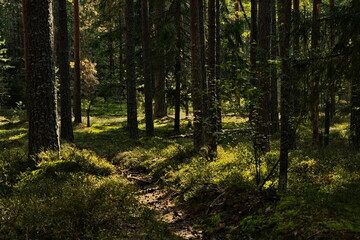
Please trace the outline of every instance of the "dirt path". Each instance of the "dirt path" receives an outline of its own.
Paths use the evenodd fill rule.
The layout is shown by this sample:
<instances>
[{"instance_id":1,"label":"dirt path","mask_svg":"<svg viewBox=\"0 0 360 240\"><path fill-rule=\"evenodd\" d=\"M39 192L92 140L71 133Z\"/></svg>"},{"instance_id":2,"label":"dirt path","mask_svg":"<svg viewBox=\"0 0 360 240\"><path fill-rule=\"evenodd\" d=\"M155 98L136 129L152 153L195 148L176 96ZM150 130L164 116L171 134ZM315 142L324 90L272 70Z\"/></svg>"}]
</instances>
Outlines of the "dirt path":
<instances>
[{"instance_id":1,"label":"dirt path","mask_svg":"<svg viewBox=\"0 0 360 240\"><path fill-rule=\"evenodd\" d=\"M125 171L124 174L127 179L131 182L138 187L140 195L140 201L151 209L155 210L162 221L166 222L169 226L170 230L176 235L185 240L206 240L209 238L205 238L203 233L200 229L195 229L192 227L193 223L192 219L188 216L177 206L174 203L166 194L165 190L156 185L153 180L145 175L147 174L140 173L136 173L129 171Z\"/></svg>"}]
</instances>

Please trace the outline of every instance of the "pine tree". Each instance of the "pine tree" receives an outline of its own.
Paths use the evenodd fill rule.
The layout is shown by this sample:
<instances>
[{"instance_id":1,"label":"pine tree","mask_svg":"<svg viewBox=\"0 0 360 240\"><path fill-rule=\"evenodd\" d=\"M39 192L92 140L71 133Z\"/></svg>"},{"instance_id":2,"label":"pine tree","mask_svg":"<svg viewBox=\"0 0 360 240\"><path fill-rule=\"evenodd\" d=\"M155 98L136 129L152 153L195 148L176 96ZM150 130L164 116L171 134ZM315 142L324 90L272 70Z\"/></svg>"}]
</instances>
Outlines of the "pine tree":
<instances>
[{"instance_id":1,"label":"pine tree","mask_svg":"<svg viewBox=\"0 0 360 240\"><path fill-rule=\"evenodd\" d=\"M145 98L145 110L146 134L149 138L154 136L153 109L152 108L152 82L150 68L150 45L149 22L149 15L148 10L149 12L148 0L142 0L142 30L143 34L142 38L143 42L142 46L143 48L143 69Z\"/></svg>"},{"instance_id":2,"label":"pine tree","mask_svg":"<svg viewBox=\"0 0 360 240\"><path fill-rule=\"evenodd\" d=\"M282 63L281 64L281 104L280 108L281 118L281 127L280 150L280 157L279 162L280 162L279 185L279 190L283 192L287 190L288 155L289 150L290 146L289 144L290 130L289 122L290 102L290 88L291 90L290 77L290 58L289 60L290 52L290 43L291 21L291 0L278 0L279 31L280 43L280 55Z\"/></svg>"},{"instance_id":3,"label":"pine tree","mask_svg":"<svg viewBox=\"0 0 360 240\"><path fill-rule=\"evenodd\" d=\"M69 48L68 25L67 9L66 5L67 1L65 0L58 0L58 32L57 36L58 41L57 60L59 69L60 89L60 97L61 103L60 107L61 119L61 125L60 134L62 139L69 141L73 141L74 139L72 121L71 93L70 84L71 86L70 79L69 54Z\"/></svg>"},{"instance_id":4,"label":"pine tree","mask_svg":"<svg viewBox=\"0 0 360 240\"><path fill-rule=\"evenodd\" d=\"M135 44L134 31L135 33L134 24L134 0L126 0L126 58L127 96L127 124L130 137L135 139L139 137L138 129L137 114L137 108L136 87L136 83L135 60Z\"/></svg>"},{"instance_id":5,"label":"pine tree","mask_svg":"<svg viewBox=\"0 0 360 240\"><path fill-rule=\"evenodd\" d=\"M80 123L82 122L81 115L81 80L80 59L80 23L79 16L79 0L74 0L74 54L74 61L75 65L74 67L75 73L74 71L75 80L74 78L73 101L74 106L73 108L75 119L75 123Z\"/></svg>"},{"instance_id":6,"label":"pine tree","mask_svg":"<svg viewBox=\"0 0 360 240\"><path fill-rule=\"evenodd\" d=\"M52 19L52 0L23 0L23 13L25 49L26 83L28 96L27 103L27 107L29 122L28 145L29 156L37 154L43 150L50 150L59 151L59 140L57 130L57 119L54 64L53 57L53 42Z\"/></svg>"}]
</instances>

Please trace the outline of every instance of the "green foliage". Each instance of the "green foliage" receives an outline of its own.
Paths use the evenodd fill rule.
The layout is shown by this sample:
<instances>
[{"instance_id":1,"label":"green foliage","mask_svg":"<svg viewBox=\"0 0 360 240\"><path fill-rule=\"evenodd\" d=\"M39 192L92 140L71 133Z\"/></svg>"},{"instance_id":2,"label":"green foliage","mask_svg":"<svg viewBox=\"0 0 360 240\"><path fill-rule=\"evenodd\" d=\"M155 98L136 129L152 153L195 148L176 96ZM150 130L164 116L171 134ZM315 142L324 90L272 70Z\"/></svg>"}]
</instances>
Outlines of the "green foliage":
<instances>
[{"instance_id":1,"label":"green foliage","mask_svg":"<svg viewBox=\"0 0 360 240\"><path fill-rule=\"evenodd\" d=\"M7 183L9 188L7 194L0 198L0 239L70 239L74 238L83 239L173 239L163 224L156 223L152 213L139 204L136 198L134 189L128 182L115 173L115 167L103 159L96 156L94 152L87 150L79 150L71 146L65 146L60 157L52 152L43 152L38 156L36 165L30 162L19 153L11 152L0 154L1 178L1 183ZM32 168L26 168L29 164Z\"/></svg>"},{"instance_id":2,"label":"green foliage","mask_svg":"<svg viewBox=\"0 0 360 240\"><path fill-rule=\"evenodd\" d=\"M232 149L232 152L227 152L222 149L218 149L219 155L214 161L210 162L206 159L201 157L194 157L181 164L178 168L171 171L166 175L166 181L173 186L176 186L176 190L180 192L182 197L186 201L195 198L201 197L204 192L220 192L227 188L242 190L248 189L252 185L253 175L249 162L253 155L246 149L240 147Z\"/></svg>"}]
</instances>

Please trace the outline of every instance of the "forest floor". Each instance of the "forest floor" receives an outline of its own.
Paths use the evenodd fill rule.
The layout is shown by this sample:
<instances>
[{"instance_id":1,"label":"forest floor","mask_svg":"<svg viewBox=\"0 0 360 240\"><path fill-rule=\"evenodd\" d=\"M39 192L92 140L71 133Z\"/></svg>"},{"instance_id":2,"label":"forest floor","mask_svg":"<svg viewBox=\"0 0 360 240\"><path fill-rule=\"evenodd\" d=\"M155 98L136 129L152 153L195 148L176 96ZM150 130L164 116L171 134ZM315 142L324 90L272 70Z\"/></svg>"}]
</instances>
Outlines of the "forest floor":
<instances>
[{"instance_id":1,"label":"forest floor","mask_svg":"<svg viewBox=\"0 0 360 240\"><path fill-rule=\"evenodd\" d=\"M360 239L360 152L348 147L347 136L347 117L334 119L330 146L314 149L310 147L311 135L306 125L299 127L298 149L290 152L289 191L285 196L276 193L277 171L266 181L262 190L256 186L254 178L255 169L249 127L246 119L238 116L224 116L224 130L220 137L218 156L212 163L192 151L191 125L183 118L181 131L175 134L172 129L173 119L169 117L155 121L156 138L145 138L144 122L140 121L140 140L130 140L126 133L126 118L105 110L102 106L95 109L91 127L81 124L75 126L75 144L64 144L60 161L44 153L35 169L22 166L26 147L27 124L11 110L0 112L0 169L0 212L4 217L0 221L0 239L20 239L25 235L31 239L42 239L33 236L49 236L50 232L56 236L77 236L73 239L105 239L163 240L188 239L218 240L257 239ZM264 180L277 161L279 153L278 136L273 136L271 143L272 151L261 158L261 175ZM56 176L67 176L69 183L60 184L61 195L52 192L59 184L51 185L54 171ZM37 192L50 191L51 199ZM128 222L112 227L109 222ZM97 188L105 183L104 194ZM58 198L62 200L64 206L53 200ZM29 199L38 204L29 207ZM39 208L39 204L46 210L46 214ZM80 187L89 184L86 191ZM114 200L114 194L123 197ZM74 212L71 218L67 217L70 211ZM85 225L81 219L90 219ZM78 165L74 174L74 161ZM100 198L103 205L97 207ZM112 183L119 187L112 189ZM47 218L47 225L41 222ZM23 186L31 185L30 189Z\"/></svg>"}]
</instances>

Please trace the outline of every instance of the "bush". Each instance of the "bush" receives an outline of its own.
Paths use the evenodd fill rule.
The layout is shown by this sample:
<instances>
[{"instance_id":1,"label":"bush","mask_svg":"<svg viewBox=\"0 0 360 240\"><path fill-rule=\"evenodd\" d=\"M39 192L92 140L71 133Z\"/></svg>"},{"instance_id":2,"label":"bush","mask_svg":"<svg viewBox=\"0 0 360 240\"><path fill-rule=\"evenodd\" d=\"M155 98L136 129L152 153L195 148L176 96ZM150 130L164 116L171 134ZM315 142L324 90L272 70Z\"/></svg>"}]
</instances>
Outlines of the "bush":
<instances>
[{"instance_id":1,"label":"bush","mask_svg":"<svg viewBox=\"0 0 360 240\"><path fill-rule=\"evenodd\" d=\"M134 189L126 180L115 174L115 167L88 150L79 150L67 146L62 152L60 159L54 152L44 152L39 155L36 169L30 169L17 175L18 179L12 186L12 193L0 198L0 239L78 239L143 239L154 239L154 232L158 233L167 230L160 224L156 224L152 213L139 204L136 198ZM172 239L164 237L159 239Z\"/></svg>"}]
</instances>

